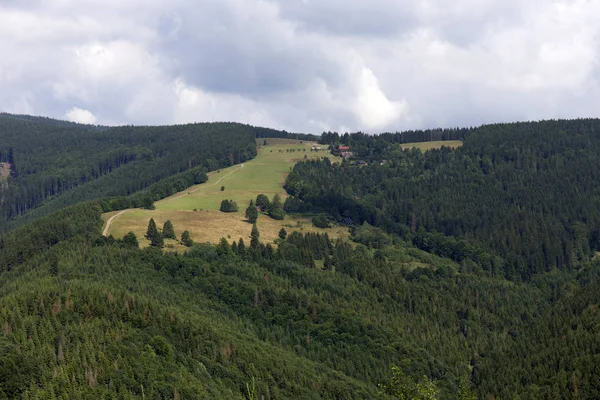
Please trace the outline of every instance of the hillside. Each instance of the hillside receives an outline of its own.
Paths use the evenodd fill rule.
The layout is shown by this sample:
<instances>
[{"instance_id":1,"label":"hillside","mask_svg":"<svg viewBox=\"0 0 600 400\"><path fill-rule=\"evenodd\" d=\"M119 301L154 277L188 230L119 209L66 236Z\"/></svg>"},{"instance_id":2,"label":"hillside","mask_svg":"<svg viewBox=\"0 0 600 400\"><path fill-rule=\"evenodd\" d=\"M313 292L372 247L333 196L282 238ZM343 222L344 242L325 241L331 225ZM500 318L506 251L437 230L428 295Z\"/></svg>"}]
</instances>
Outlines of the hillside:
<instances>
[{"instance_id":1,"label":"hillside","mask_svg":"<svg viewBox=\"0 0 600 400\"><path fill-rule=\"evenodd\" d=\"M129 126L106 128L75 124L43 118L28 118L0 113L0 162L9 162L14 170L10 189L5 193L0 226L15 226L23 220L36 218L50 212L78 202L108 196L127 196L175 174L196 168L210 171L249 160L256 155L255 137L262 133L263 129L235 123L211 123L156 127L133 127Z\"/></svg>"},{"instance_id":2,"label":"hillside","mask_svg":"<svg viewBox=\"0 0 600 400\"><path fill-rule=\"evenodd\" d=\"M207 242L218 243L222 236L249 241L252 225L245 219L245 211L250 201L256 199L261 193L271 199L276 193L285 199L286 195L283 186L285 178L295 163L304 159L317 159L327 156L332 157L324 149L320 151L310 151L315 142L304 142L287 139L274 139L270 138L264 146L265 139L256 140L259 145L258 155L254 159L241 164L219 170L209 174L208 181L188 188L180 192L156 202L154 210L132 209L106 213L102 218L107 221L114 216L104 234L121 238L130 231L134 231L143 247L150 243L144 237L149 219L153 218L161 228L167 220L173 221L178 239L184 230L191 232L191 239L200 243ZM261 238L265 243L277 240L279 231L283 228L290 232L295 230L303 232L317 231L323 233L327 232L332 239L347 235L347 228L340 227L321 229L314 228L308 215L289 215L283 220L275 220L261 213L256 224L261 232ZM221 202L227 199L234 200L239 206L239 212L227 213L219 211ZM174 241L167 241L169 245L181 251L186 248Z\"/></svg>"},{"instance_id":3,"label":"hillside","mask_svg":"<svg viewBox=\"0 0 600 400\"><path fill-rule=\"evenodd\" d=\"M305 399L477 399L600 398L600 340L600 259L593 256L598 249L598 160L594 155L600 145L600 120L580 120L494 125L464 130L439 130L375 136L324 134L319 140L326 145L348 145L363 164L326 158L289 142L249 135L258 153L253 159L208 170L204 164L178 171L125 196L100 197L64 208L48 199L29 213L31 219L0 237L0 398ZM283 181L288 196L286 221L305 221L304 229L292 229L273 246L269 216L260 214L255 235L248 237L252 225L242 219L248 201L259 193L280 194ZM172 218L178 238L183 227L195 227L195 244L185 249L166 239L178 253L147 245L143 236L149 217L154 217L161 229L164 218ZM351 229L343 238L307 226L310 216L323 213ZM422 138L432 141L462 140L462 147L412 148ZM237 199L241 210L226 215L217 210L221 199ZM140 128L140 138L157 138L164 128ZM101 233L108 218L117 215L107 235ZM195 133L209 139L210 132Z\"/></svg>"}]
</instances>

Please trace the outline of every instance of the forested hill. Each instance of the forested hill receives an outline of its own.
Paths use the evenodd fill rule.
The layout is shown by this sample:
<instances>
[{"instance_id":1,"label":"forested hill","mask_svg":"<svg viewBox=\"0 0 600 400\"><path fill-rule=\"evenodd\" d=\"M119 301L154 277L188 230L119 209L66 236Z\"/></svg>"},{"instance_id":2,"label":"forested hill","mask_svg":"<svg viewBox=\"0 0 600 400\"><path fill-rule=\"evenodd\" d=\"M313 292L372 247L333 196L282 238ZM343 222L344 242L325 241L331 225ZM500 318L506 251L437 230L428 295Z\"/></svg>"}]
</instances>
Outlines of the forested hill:
<instances>
[{"instance_id":1,"label":"forested hill","mask_svg":"<svg viewBox=\"0 0 600 400\"><path fill-rule=\"evenodd\" d=\"M600 260L591 256L598 245L600 123L596 120L560 121L485 126L476 129L410 133L411 137L465 140L460 149L402 150L403 134L335 136L323 139L333 145L349 145L355 155L337 165L326 160L297 163L285 184L290 194L283 205L288 212L307 210L323 212L312 221L329 224L325 215L351 227L350 240L332 240L326 234L282 229L274 245L261 243L261 219L244 238L222 238L219 244L188 243L184 255L161 251L160 243L141 249L133 232L117 239L101 235L101 213L151 200L206 178L205 170L237 162L255 154L255 139L266 131L238 124L196 124L171 127L123 127L107 129L2 116L2 162L12 165L9 194L19 193L30 203L21 211L17 197L5 197L5 211L26 212L31 221L0 236L0 399L314 399L600 399ZM48 194L58 176L65 183L56 194ZM165 221L162 232L149 222L160 239L168 234ZM87 198L102 197L60 209L66 204ZM115 193L131 196L103 197Z\"/></svg>"},{"instance_id":2,"label":"forested hill","mask_svg":"<svg viewBox=\"0 0 600 400\"><path fill-rule=\"evenodd\" d=\"M349 144L358 159L369 162L368 166L358 167L349 162L339 165L316 161L296 164L285 185L289 193L304 201L303 208L325 211L339 221L360 224L365 221L400 235L423 249L461 262L465 260L474 261L487 271L509 277L526 277L556 268L574 268L587 261L600 247L600 119L582 119L578 120L488 125L464 131L464 145L456 150L445 148L423 152L416 150L402 150L400 136L387 135L371 137L359 134L342 137L338 143Z\"/></svg>"},{"instance_id":3,"label":"forested hill","mask_svg":"<svg viewBox=\"0 0 600 400\"><path fill-rule=\"evenodd\" d=\"M256 153L255 138L267 134L288 134L268 129L233 123L204 123L169 126L145 126L99 127L69 123L45 118L0 114L0 162L9 162L11 170L8 189L4 188L0 194L1 213L0 218L0 228L9 220L27 214L43 205L36 217L77 202L107 196L124 196L135 192L161 180L191 169L209 171L251 159Z\"/></svg>"}]
</instances>

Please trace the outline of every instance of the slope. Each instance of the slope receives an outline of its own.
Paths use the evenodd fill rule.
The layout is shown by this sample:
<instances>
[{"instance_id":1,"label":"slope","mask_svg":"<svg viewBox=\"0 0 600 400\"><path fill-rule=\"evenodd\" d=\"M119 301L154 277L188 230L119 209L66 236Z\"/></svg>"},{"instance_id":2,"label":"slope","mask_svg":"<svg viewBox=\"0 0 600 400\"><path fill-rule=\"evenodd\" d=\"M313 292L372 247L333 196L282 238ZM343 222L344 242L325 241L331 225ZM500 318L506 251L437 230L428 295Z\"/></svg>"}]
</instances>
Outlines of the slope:
<instances>
[{"instance_id":1,"label":"slope","mask_svg":"<svg viewBox=\"0 0 600 400\"><path fill-rule=\"evenodd\" d=\"M0 229L5 225L15 226L27 219L33 219L58 209L83 201L108 196L126 196L176 174L195 168L203 168L209 171L250 160L256 153L255 137L262 132L261 128L232 123L216 123L147 127L94 127L41 118L30 118L0 114L0 162L9 162L13 169L13 178L4 198Z\"/></svg>"},{"instance_id":2,"label":"slope","mask_svg":"<svg viewBox=\"0 0 600 400\"><path fill-rule=\"evenodd\" d=\"M276 194L286 197L282 185L289 170L297 161L305 159L317 159L325 156L332 157L325 151L311 151L314 142L300 142L283 139L267 139L267 146L261 145L257 157L242 164L222 169L210 174L207 182L189 188L155 203L156 210L135 209L108 213L102 217L107 221L104 232L120 238L130 231L134 232L138 238L143 238L150 218L154 218L160 227L167 219L173 222L178 238L184 230L190 231L193 241L217 243L222 237L248 240L252 226L245 219L244 213L249 201L256 198L258 194L265 194L270 198ZM301 215L288 216L284 221L274 220L263 214L257 222L263 242L272 242L276 239L281 228L291 231L296 230L305 232L314 231L326 232L333 238L346 236L346 229L339 227L320 229L313 227L309 216ZM235 213L224 213L219 211L221 201L227 199L236 201L240 209ZM177 250L185 249L173 241L168 244ZM139 239L143 247L149 242L145 239ZM278 144L269 145L271 141Z\"/></svg>"}]
</instances>

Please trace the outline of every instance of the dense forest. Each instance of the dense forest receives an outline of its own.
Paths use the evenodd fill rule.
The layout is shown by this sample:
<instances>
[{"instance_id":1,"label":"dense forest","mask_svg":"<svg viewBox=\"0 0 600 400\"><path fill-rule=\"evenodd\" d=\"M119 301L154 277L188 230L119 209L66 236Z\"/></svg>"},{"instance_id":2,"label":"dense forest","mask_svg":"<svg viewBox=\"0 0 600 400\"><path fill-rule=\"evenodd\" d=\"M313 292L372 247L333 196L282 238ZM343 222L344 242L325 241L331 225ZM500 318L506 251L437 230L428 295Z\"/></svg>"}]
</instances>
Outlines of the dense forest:
<instances>
[{"instance_id":1,"label":"dense forest","mask_svg":"<svg viewBox=\"0 0 600 400\"><path fill-rule=\"evenodd\" d=\"M596 338L600 319L600 263L587 263L578 271L557 271L533 278L531 282L515 283L416 249L368 224L354 230L354 244L330 240L326 235L291 233L276 246L223 239L220 245L197 244L184 255L166 254L153 247L141 250L127 242L100 236L100 206L94 202L77 205L6 234L0 243L0 261L4 270L0 276L0 317L2 324L0 368L0 397L44 398L257 398L274 399L301 398L346 399L387 397L381 389L396 365L408 380L418 381L427 377L438 388L440 398L460 398L460 382L465 382L482 398L597 398L600 394L600 343Z\"/></svg>"},{"instance_id":2,"label":"dense forest","mask_svg":"<svg viewBox=\"0 0 600 400\"><path fill-rule=\"evenodd\" d=\"M598 160L593 157L600 146L600 120L553 121L378 135L324 133L322 141L333 146L349 145L356 157L335 165L327 159L298 163L287 177L286 188L291 197L275 201L288 212L312 211L315 225L344 224L350 228L350 240L332 240L325 234L281 231L275 244L261 243L259 227L248 223L248 237L222 239L218 245L191 242L187 235L185 254L164 253L159 244L140 249L133 233L117 239L101 236L102 212L134 206L151 206L152 201L205 180L207 170L253 156L255 139L270 131L234 124L200 124L175 127L108 128L55 123L51 120L2 115L5 126L23 127L32 140L48 131L53 139L45 143L0 142L2 161L11 164L10 190L47 175L85 170L99 160L82 143L102 142L98 135L106 135L115 147L98 143L98 157L120 146L126 151L134 147L119 141L128 135L153 153L147 160L135 159L38 201L20 217L0 239L0 398L161 399L520 399L600 398L600 259L593 254L599 247ZM173 152L181 157L173 168L137 187L128 187L128 177L114 194L102 179L136 164L166 165ZM460 149L403 150L399 144L414 140L464 140ZM58 149L56 166L38 153L45 147ZM60 150L54 142L60 138L82 144ZM187 137L196 150L177 149L179 137ZM170 220L161 235L174 231ZM254 206L268 208L261 197ZM153 236L161 234L154 223ZM75 169L67 168L69 158Z\"/></svg>"},{"instance_id":3,"label":"dense forest","mask_svg":"<svg viewBox=\"0 0 600 400\"><path fill-rule=\"evenodd\" d=\"M528 279L534 274L550 271L554 268L569 269L580 267L600 246L600 120L576 120L491 125L464 131L464 146L456 150L445 148L423 152L416 149L403 151L393 135L371 136L357 134L344 138L358 157L370 163L359 167L350 162L335 166L327 161L311 161L297 164L285 183L288 192L303 202L294 204L296 209L314 209L329 213L334 219L360 225L364 221L399 235L423 249L459 261L470 259L491 273Z\"/></svg>"}]
</instances>

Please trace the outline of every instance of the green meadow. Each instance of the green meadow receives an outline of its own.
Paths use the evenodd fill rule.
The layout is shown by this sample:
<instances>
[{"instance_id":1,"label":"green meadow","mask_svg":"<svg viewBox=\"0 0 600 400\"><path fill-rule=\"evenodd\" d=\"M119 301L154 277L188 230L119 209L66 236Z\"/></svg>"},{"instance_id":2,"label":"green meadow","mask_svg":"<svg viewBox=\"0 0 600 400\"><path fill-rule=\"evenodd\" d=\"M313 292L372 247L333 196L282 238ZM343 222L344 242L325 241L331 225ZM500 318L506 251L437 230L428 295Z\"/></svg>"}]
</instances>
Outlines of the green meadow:
<instances>
[{"instance_id":1,"label":"green meadow","mask_svg":"<svg viewBox=\"0 0 600 400\"><path fill-rule=\"evenodd\" d=\"M321 151L310 151L316 143L281 139L267 139L267 146L263 145L264 138L256 141L260 145L257 157L245 163L216 171L210 174L207 182L192 187L155 203L156 210L133 209L122 212L107 213L103 216L105 221L114 216L105 234L120 237L132 230L139 239L142 246L147 245L147 241L143 239L149 218L154 218L160 228L166 220L171 220L179 237L184 230L190 231L192 239L197 242L218 242L222 236L230 239L249 238L251 226L245 219L245 211L251 199L256 199L257 195L262 193L271 198L278 193L284 200L286 196L283 184L288 173L295 163L301 160L328 157L334 161L340 161L328 153L324 145ZM288 230L328 232L331 237L338 237L346 235L346 229L341 227L322 229L313 227L310 216L289 215L281 222L260 214L257 225L263 242L271 242L275 240L279 231L283 227ZM236 201L240 210L235 213L223 213L218 210L223 199L230 199ZM174 241L167 241L167 246L179 250L183 248Z\"/></svg>"}]
</instances>

